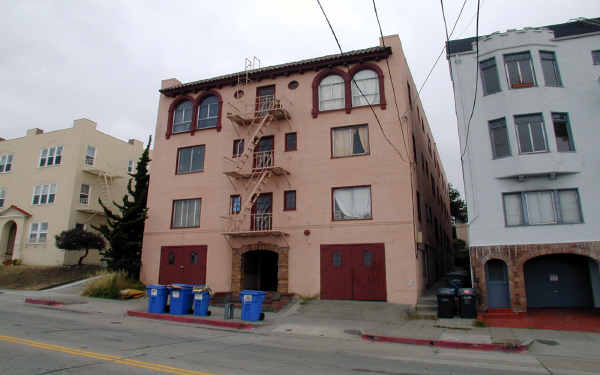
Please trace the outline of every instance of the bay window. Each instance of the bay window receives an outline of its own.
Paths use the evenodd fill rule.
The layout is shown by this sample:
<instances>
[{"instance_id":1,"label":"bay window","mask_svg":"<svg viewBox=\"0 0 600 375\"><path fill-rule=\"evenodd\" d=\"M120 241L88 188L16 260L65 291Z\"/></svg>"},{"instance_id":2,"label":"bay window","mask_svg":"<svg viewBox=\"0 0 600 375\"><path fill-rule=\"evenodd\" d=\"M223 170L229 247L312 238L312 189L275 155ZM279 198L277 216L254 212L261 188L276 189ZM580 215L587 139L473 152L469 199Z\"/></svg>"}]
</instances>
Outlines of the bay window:
<instances>
[{"instance_id":1,"label":"bay window","mask_svg":"<svg viewBox=\"0 0 600 375\"><path fill-rule=\"evenodd\" d=\"M551 190L508 193L503 194L505 221L506 226L536 225L559 224L567 224L582 223L583 221L579 199L578 189L563 189L561 190Z\"/></svg>"}]
</instances>

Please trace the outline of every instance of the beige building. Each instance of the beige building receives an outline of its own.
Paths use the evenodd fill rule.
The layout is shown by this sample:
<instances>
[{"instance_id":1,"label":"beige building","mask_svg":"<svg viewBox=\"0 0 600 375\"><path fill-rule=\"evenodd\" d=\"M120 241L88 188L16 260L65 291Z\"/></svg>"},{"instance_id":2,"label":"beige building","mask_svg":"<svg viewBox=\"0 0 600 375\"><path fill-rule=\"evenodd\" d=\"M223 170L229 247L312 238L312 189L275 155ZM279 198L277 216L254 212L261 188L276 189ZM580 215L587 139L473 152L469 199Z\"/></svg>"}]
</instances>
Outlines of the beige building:
<instances>
[{"instance_id":1,"label":"beige building","mask_svg":"<svg viewBox=\"0 0 600 375\"><path fill-rule=\"evenodd\" d=\"M103 223L106 219L97 198L105 202L119 201L125 193L129 177L127 173L133 171L143 150L143 142L136 140L123 141L97 130L97 123L87 119L74 120L73 127L46 133L36 128L28 130L25 137L0 141L0 252L5 260L18 260L31 265L59 265L76 263L81 254L77 252L65 252L55 247L54 236L64 230L80 226L86 228ZM97 251L91 251L84 263L100 263L100 257Z\"/></svg>"},{"instance_id":2,"label":"beige building","mask_svg":"<svg viewBox=\"0 0 600 375\"><path fill-rule=\"evenodd\" d=\"M245 288L334 299L379 300L414 305L425 287L448 269L451 230L446 176L397 35L391 36L372 48L272 66L186 83L173 79L162 81L156 129L155 152L162 156L153 161L142 257L142 280L147 283L181 282L210 285L217 292L237 294Z\"/></svg>"}]
</instances>

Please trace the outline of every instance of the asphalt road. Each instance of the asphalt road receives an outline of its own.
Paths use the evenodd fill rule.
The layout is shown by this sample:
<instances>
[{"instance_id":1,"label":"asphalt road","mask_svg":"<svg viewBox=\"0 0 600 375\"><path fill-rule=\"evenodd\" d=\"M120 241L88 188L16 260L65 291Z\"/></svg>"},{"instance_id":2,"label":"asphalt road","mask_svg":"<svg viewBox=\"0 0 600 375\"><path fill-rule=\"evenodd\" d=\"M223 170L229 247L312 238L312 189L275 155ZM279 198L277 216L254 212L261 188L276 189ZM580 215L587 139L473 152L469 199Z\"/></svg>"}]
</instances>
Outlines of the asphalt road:
<instances>
[{"instance_id":1,"label":"asphalt road","mask_svg":"<svg viewBox=\"0 0 600 375\"><path fill-rule=\"evenodd\" d=\"M268 332L245 332L222 330L161 321L154 321L98 312L70 311L68 305L61 309L24 304L23 299L0 296L0 374L102 374L183 374L187 375L220 374L364 374L379 375L446 374L591 374L595 372L578 372L556 369L548 370L544 360L532 355L454 350L381 343L374 343L353 339L335 339L295 335L276 334Z\"/></svg>"}]
</instances>

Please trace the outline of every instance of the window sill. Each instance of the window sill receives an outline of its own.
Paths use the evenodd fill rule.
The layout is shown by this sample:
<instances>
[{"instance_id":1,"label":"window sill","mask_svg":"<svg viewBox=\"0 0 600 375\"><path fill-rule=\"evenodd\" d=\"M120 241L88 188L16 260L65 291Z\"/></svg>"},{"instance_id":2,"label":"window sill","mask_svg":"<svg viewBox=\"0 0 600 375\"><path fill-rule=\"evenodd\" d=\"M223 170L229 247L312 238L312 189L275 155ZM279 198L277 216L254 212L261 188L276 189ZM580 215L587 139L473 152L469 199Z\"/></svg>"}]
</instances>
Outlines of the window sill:
<instances>
[{"instance_id":1,"label":"window sill","mask_svg":"<svg viewBox=\"0 0 600 375\"><path fill-rule=\"evenodd\" d=\"M370 155L370 151L369 153L359 154L350 155L342 156L331 156L331 159L340 159L353 157L368 156Z\"/></svg>"},{"instance_id":2,"label":"window sill","mask_svg":"<svg viewBox=\"0 0 600 375\"><path fill-rule=\"evenodd\" d=\"M498 90L498 91L488 93L484 93L483 96L484 97L490 96L495 94L498 93L502 92L502 90Z\"/></svg>"},{"instance_id":3,"label":"window sill","mask_svg":"<svg viewBox=\"0 0 600 375\"><path fill-rule=\"evenodd\" d=\"M510 228L529 227L542 227L547 226L566 225L573 225L584 224L583 220L582 222L572 223L558 223L538 224L531 224L511 225L505 225L506 228Z\"/></svg>"},{"instance_id":4,"label":"window sill","mask_svg":"<svg viewBox=\"0 0 600 375\"><path fill-rule=\"evenodd\" d=\"M365 218L347 219L332 219L332 222L340 222L357 221L368 221L373 220L373 217L368 217L370 218Z\"/></svg>"},{"instance_id":5,"label":"window sill","mask_svg":"<svg viewBox=\"0 0 600 375\"><path fill-rule=\"evenodd\" d=\"M39 169L48 168L56 167L64 165L61 162L60 164L56 164L43 166L38 166Z\"/></svg>"},{"instance_id":6,"label":"window sill","mask_svg":"<svg viewBox=\"0 0 600 375\"><path fill-rule=\"evenodd\" d=\"M205 169L197 171L183 172L176 172L175 175L187 175L200 173L204 173Z\"/></svg>"},{"instance_id":7,"label":"window sill","mask_svg":"<svg viewBox=\"0 0 600 375\"><path fill-rule=\"evenodd\" d=\"M170 229L172 230L187 229L200 228L200 226L196 226L182 227L174 227L172 225Z\"/></svg>"},{"instance_id":8,"label":"window sill","mask_svg":"<svg viewBox=\"0 0 600 375\"><path fill-rule=\"evenodd\" d=\"M353 109L358 108L364 108L377 107L381 107L381 103L375 103L377 104L372 104L369 106L368 104L364 105L355 105L353 104L351 108Z\"/></svg>"},{"instance_id":9,"label":"window sill","mask_svg":"<svg viewBox=\"0 0 600 375\"><path fill-rule=\"evenodd\" d=\"M514 155L510 154L508 155L496 157L493 156L492 160L499 160L509 158L513 156Z\"/></svg>"},{"instance_id":10,"label":"window sill","mask_svg":"<svg viewBox=\"0 0 600 375\"><path fill-rule=\"evenodd\" d=\"M285 149L284 152L293 152L297 151L297 149Z\"/></svg>"},{"instance_id":11,"label":"window sill","mask_svg":"<svg viewBox=\"0 0 600 375\"><path fill-rule=\"evenodd\" d=\"M541 154L548 153L551 151L547 150L544 150L542 151L523 152L519 152L519 155L528 155Z\"/></svg>"},{"instance_id":12,"label":"window sill","mask_svg":"<svg viewBox=\"0 0 600 375\"><path fill-rule=\"evenodd\" d=\"M293 211L291 212L296 211L296 208L284 208L283 211L288 212Z\"/></svg>"},{"instance_id":13,"label":"window sill","mask_svg":"<svg viewBox=\"0 0 600 375\"><path fill-rule=\"evenodd\" d=\"M336 109L323 110L319 110L318 113L319 114L324 114L337 112L342 111L346 111L346 108L344 107Z\"/></svg>"},{"instance_id":14,"label":"window sill","mask_svg":"<svg viewBox=\"0 0 600 375\"><path fill-rule=\"evenodd\" d=\"M216 125L214 126L199 128L197 128L179 132L171 132L170 136L173 136L183 134L189 134L198 131L214 129L218 129L217 130L220 128Z\"/></svg>"}]
</instances>

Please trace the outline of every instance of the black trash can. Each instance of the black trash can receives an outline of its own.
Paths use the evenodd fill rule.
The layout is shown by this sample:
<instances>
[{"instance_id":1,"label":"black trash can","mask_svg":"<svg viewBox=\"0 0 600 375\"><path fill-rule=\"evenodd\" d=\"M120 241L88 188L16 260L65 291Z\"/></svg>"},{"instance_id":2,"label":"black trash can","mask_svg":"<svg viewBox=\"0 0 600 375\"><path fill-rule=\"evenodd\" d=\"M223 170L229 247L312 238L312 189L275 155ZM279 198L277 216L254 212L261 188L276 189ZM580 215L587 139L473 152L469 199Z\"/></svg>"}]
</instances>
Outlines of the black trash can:
<instances>
[{"instance_id":1,"label":"black trash can","mask_svg":"<svg viewBox=\"0 0 600 375\"><path fill-rule=\"evenodd\" d=\"M456 309L455 304L455 289L451 288L440 288L437 290L438 312L438 318L453 318L455 314Z\"/></svg>"},{"instance_id":2,"label":"black trash can","mask_svg":"<svg viewBox=\"0 0 600 375\"><path fill-rule=\"evenodd\" d=\"M476 297L476 291L472 288L462 288L458 290L458 292L460 317L472 319L477 318Z\"/></svg>"}]
</instances>

